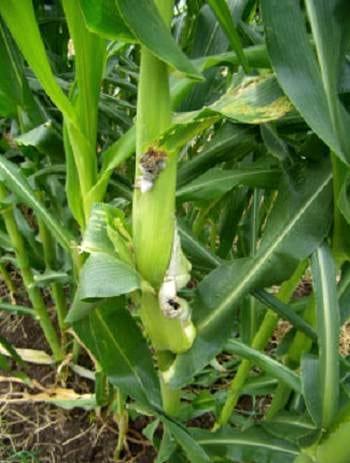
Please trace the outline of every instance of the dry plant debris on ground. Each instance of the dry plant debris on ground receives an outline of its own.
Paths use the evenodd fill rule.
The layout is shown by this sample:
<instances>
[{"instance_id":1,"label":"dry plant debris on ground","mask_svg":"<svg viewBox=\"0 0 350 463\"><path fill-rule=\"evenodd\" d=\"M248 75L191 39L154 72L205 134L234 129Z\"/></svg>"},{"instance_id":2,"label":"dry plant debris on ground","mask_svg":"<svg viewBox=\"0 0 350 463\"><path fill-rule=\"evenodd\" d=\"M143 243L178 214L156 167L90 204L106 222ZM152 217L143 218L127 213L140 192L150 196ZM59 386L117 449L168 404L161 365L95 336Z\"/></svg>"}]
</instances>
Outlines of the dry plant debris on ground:
<instances>
[{"instance_id":1,"label":"dry plant debris on ground","mask_svg":"<svg viewBox=\"0 0 350 463\"><path fill-rule=\"evenodd\" d=\"M81 409L66 410L42 401L55 393L86 394L93 392L92 382L78 376L71 371L57 379L54 369L46 365L28 364L25 369L32 382L32 387L26 386L21 379L4 374L0 378L0 462L17 463L85 463L96 462L107 463L116 461L113 457L118 435L118 427L115 421L103 410L98 413ZM0 334L19 348L28 348L49 351L38 324L30 318L14 316L10 314L0 313ZM151 463L154 459L154 450L141 431L148 424L145 418L137 418L130 426L124 451L120 458L120 463ZM3 298L8 296L6 288L0 280L0 293ZM20 281L14 273L14 280L19 287ZM19 290L18 299L22 297Z\"/></svg>"}]
</instances>

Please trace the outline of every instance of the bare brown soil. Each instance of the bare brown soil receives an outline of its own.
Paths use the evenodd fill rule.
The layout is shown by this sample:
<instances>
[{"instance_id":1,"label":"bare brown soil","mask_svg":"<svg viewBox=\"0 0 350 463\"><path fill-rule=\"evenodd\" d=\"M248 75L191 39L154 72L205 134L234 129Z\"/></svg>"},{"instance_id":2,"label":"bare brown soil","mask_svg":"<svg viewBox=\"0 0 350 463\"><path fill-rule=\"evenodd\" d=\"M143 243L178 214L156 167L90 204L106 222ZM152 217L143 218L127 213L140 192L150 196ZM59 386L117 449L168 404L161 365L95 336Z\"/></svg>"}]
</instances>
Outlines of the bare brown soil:
<instances>
[{"instance_id":1,"label":"bare brown soil","mask_svg":"<svg viewBox=\"0 0 350 463\"><path fill-rule=\"evenodd\" d=\"M55 367L48 365L36 365L32 363L20 368L33 380L30 388L7 373L0 370L0 463L93 463L106 463L119 461L121 463L152 463L155 458L155 451L142 433L143 428L149 423L142 416L131 422L124 449L118 460L113 458L118 436L118 425L111 415L104 409L97 411L91 410L87 411L79 408L67 410L45 402L33 402L28 399L29 394L34 395L57 388L67 388L81 394L93 392L93 382L77 375L68 368L63 369L62 374L57 377ZM29 317L20 317L0 312L0 335L7 339L10 343L18 348L30 348L49 352L47 344L37 323ZM20 289L16 295L16 303L29 305ZM0 282L0 296L7 298L6 290ZM21 283L17 276L13 276L18 289ZM83 356L82 361L89 368L88 360Z\"/></svg>"}]
</instances>

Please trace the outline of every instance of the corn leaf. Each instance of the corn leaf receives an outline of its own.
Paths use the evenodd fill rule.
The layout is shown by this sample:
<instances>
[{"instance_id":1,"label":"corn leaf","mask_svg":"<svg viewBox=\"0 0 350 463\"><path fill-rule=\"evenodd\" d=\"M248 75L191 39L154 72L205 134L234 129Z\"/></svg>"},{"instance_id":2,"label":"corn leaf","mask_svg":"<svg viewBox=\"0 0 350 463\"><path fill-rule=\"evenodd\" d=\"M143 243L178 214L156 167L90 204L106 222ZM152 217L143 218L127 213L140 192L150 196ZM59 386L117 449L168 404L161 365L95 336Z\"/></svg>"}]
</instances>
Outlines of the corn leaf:
<instances>
[{"instance_id":1,"label":"corn leaf","mask_svg":"<svg viewBox=\"0 0 350 463\"><path fill-rule=\"evenodd\" d=\"M314 423L320 428L322 423L322 400L320 384L320 376L319 359L311 354L307 354L303 356L301 363L301 375L302 379L303 395L307 409Z\"/></svg>"},{"instance_id":2,"label":"corn leaf","mask_svg":"<svg viewBox=\"0 0 350 463\"><path fill-rule=\"evenodd\" d=\"M193 235L184 224L180 223L178 227L183 247L187 254L196 265L207 270L211 270L224 262L220 258L207 249ZM250 293L261 302L269 307L283 318L290 321L296 328L304 333L312 339L316 339L317 337L316 333L310 325L305 321L288 305L283 303L272 294L264 290L255 290Z\"/></svg>"},{"instance_id":3,"label":"corn leaf","mask_svg":"<svg viewBox=\"0 0 350 463\"><path fill-rule=\"evenodd\" d=\"M315 42L321 77L327 100L331 120L334 132L338 139L338 141L345 159L349 162L350 158L350 144L348 134L348 129L350 122L350 117L339 97L339 82L342 69L346 62L346 54L348 51L348 46L350 21L350 14L345 2L342 0L306 0L306 8L311 27L313 38Z\"/></svg>"},{"instance_id":4,"label":"corn leaf","mask_svg":"<svg viewBox=\"0 0 350 463\"><path fill-rule=\"evenodd\" d=\"M79 179L77 167L75 161L73 152L68 133L67 126L68 125L64 124L63 129L63 137L65 154L66 168L66 183L67 199L69 207L74 217L82 228L85 224L85 219L84 215L82 198Z\"/></svg>"},{"instance_id":5,"label":"corn leaf","mask_svg":"<svg viewBox=\"0 0 350 463\"><path fill-rule=\"evenodd\" d=\"M158 10L153 0L115 0L121 16L127 26L133 33L140 43L151 51L157 57L189 77L198 80L202 79L201 74L197 71L192 63L182 52L171 35L167 26L160 15ZM158 34L153 34L155 29Z\"/></svg>"},{"instance_id":6,"label":"corn leaf","mask_svg":"<svg viewBox=\"0 0 350 463\"><path fill-rule=\"evenodd\" d=\"M22 365L24 365L24 363L22 359L19 355L16 350L9 341L8 341L2 336L0 336L0 344L7 353L7 355L8 355L19 364Z\"/></svg>"},{"instance_id":7,"label":"corn leaf","mask_svg":"<svg viewBox=\"0 0 350 463\"><path fill-rule=\"evenodd\" d=\"M278 185L281 172L278 168L268 167L251 167L249 168L239 168L232 170L226 170L219 168L213 168L178 190L176 195L178 199L182 201L215 199L223 195L237 185L245 185L253 187L270 188L274 189Z\"/></svg>"},{"instance_id":8,"label":"corn leaf","mask_svg":"<svg viewBox=\"0 0 350 463\"><path fill-rule=\"evenodd\" d=\"M2 71L0 77L0 115L4 117L13 117L17 115L17 106L21 101L21 86L22 82L21 77L16 72L16 63L9 47L9 39L1 21L0 23L0 62Z\"/></svg>"},{"instance_id":9,"label":"corn leaf","mask_svg":"<svg viewBox=\"0 0 350 463\"><path fill-rule=\"evenodd\" d=\"M113 297L132 292L140 288L140 280L136 271L131 267L113 256L103 253L94 253L89 256L82 269L80 275L80 296L81 300L86 300L98 298L106 298Z\"/></svg>"},{"instance_id":10,"label":"corn leaf","mask_svg":"<svg viewBox=\"0 0 350 463\"><path fill-rule=\"evenodd\" d=\"M250 461L265 463L292 463L299 452L298 448L291 443L283 439L276 438L262 429L257 427L242 431L226 427L217 432L212 432L201 430L192 430L191 432L199 444L212 456L224 458L230 461L236 461L242 463Z\"/></svg>"},{"instance_id":11,"label":"corn leaf","mask_svg":"<svg viewBox=\"0 0 350 463\"><path fill-rule=\"evenodd\" d=\"M12 250L13 248L13 246L7 234L4 232L0 230L0 245L3 250Z\"/></svg>"},{"instance_id":12,"label":"corn leaf","mask_svg":"<svg viewBox=\"0 0 350 463\"><path fill-rule=\"evenodd\" d=\"M96 171L96 150L95 150L97 130L97 112L100 93L101 81L105 63L106 55L106 42L97 35L92 33L86 28L78 2L63 0L63 6L74 45L76 77L78 89L77 95L74 102L79 120L79 125L85 137L89 140L90 152L85 154L85 169L89 168Z\"/></svg>"},{"instance_id":13,"label":"corn leaf","mask_svg":"<svg viewBox=\"0 0 350 463\"><path fill-rule=\"evenodd\" d=\"M256 145L252 131L250 127L244 127L228 122L215 132L211 140L206 143L202 152L198 153L194 157L179 165L177 183L178 188L180 188L219 163L228 160L238 160L253 150Z\"/></svg>"},{"instance_id":14,"label":"corn leaf","mask_svg":"<svg viewBox=\"0 0 350 463\"><path fill-rule=\"evenodd\" d=\"M23 97L22 93L23 77L19 71L18 58L14 52L8 32L5 29L2 22L0 22L0 63L2 71L0 77L0 115L6 117L13 117L17 116L17 106L23 104Z\"/></svg>"},{"instance_id":15,"label":"corn leaf","mask_svg":"<svg viewBox=\"0 0 350 463\"><path fill-rule=\"evenodd\" d=\"M231 51L226 52L211 54L195 59L194 62L198 68L202 71L215 66L224 65L236 65L241 62L237 54ZM259 44L246 47L243 50L245 57L248 62L249 66L256 68L262 68L271 69L271 65L269 57L266 46L266 44Z\"/></svg>"},{"instance_id":16,"label":"corn leaf","mask_svg":"<svg viewBox=\"0 0 350 463\"><path fill-rule=\"evenodd\" d=\"M16 143L20 146L31 146L36 148L42 154L61 159L62 157L63 145L62 138L58 131L51 121L47 121L24 133L16 137Z\"/></svg>"},{"instance_id":17,"label":"corn leaf","mask_svg":"<svg viewBox=\"0 0 350 463\"><path fill-rule=\"evenodd\" d=\"M28 83L25 77L21 58L17 49L9 33L0 19L0 66L1 70L0 79L0 115L7 117L18 117L20 123L24 130L31 128L32 125L38 125L41 121L41 114L37 105L30 91Z\"/></svg>"},{"instance_id":18,"label":"corn leaf","mask_svg":"<svg viewBox=\"0 0 350 463\"><path fill-rule=\"evenodd\" d=\"M221 26L225 32L229 40L231 47L236 53L239 59L240 64L244 67L245 72L249 72L249 66L243 50L241 42L233 20L231 14L231 12L225 0L208 0L208 3L212 9L216 16Z\"/></svg>"},{"instance_id":19,"label":"corn leaf","mask_svg":"<svg viewBox=\"0 0 350 463\"><path fill-rule=\"evenodd\" d=\"M311 457L304 453L301 453L294 461L293 463L314 463L314 461Z\"/></svg>"},{"instance_id":20,"label":"corn leaf","mask_svg":"<svg viewBox=\"0 0 350 463\"><path fill-rule=\"evenodd\" d=\"M177 444L172 435L170 431L165 427L164 434L163 434L161 442L159 446L155 463L167 463L171 461L170 458L173 454L176 449L177 445Z\"/></svg>"},{"instance_id":21,"label":"corn leaf","mask_svg":"<svg viewBox=\"0 0 350 463\"><path fill-rule=\"evenodd\" d=\"M274 127L270 124L265 124L261 126L261 134L265 145L268 151L277 159L282 162L290 159L289 153L287 145L278 135Z\"/></svg>"},{"instance_id":22,"label":"corn leaf","mask_svg":"<svg viewBox=\"0 0 350 463\"><path fill-rule=\"evenodd\" d=\"M13 192L23 202L34 210L37 215L41 218L48 228L49 230L61 245L65 249L70 250L74 243L74 239L70 233L64 228L42 204L37 198L33 190L26 179L15 165L1 156L0 159L0 176L9 190Z\"/></svg>"},{"instance_id":23,"label":"corn leaf","mask_svg":"<svg viewBox=\"0 0 350 463\"><path fill-rule=\"evenodd\" d=\"M81 340L103 368L110 382L121 390L126 396L130 396L146 406L160 407L160 397L159 382L154 368L150 351L136 323L125 307L123 297L116 301L104 302L87 316L73 325L75 331Z\"/></svg>"},{"instance_id":24,"label":"corn leaf","mask_svg":"<svg viewBox=\"0 0 350 463\"><path fill-rule=\"evenodd\" d=\"M107 233L108 215L115 216L117 209L109 205L101 203L97 203L93 206L87 226L84 232L82 242L80 247L82 251L90 253L100 253L104 252L108 254L114 254L114 248L109 238Z\"/></svg>"},{"instance_id":25,"label":"corn leaf","mask_svg":"<svg viewBox=\"0 0 350 463\"><path fill-rule=\"evenodd\" d=\"M56 81L51 69L37 23L32 3L32 0L21 0L21 2L14 0L9 0L0 4L0 13L21 51L41 83L46 92L54 102L59 109L71 120L75 121L75 113L73 108L68 99L62 91Z\"/></svg>"},{"instance_id":26,"label":"corn leaf","mask_svg":"<svg viewBox=\"0 0 350 463\"><path fill-rule=\"evenodd\" d=\"M317 326L319 350L319 385L321 392L322 427L326 429L329 427L337 411L339 396L339 372L338 347L340 328L340 319L336 285L336 274L335 265L329 248L324 244L317 249L312 258L312 271L316 298L317 314Z\"/></svg>"},{"instance_id":27,"label":"corn leaf","mask_svg":"<svg viewBox=\"0 0 350 463\"><path fill-rule=\"evenodd\" d=\"M285 366L286 365L281 364L267 355L260 352L250 347L239 341L232 339L226 344L225 349L234 354L253 362L268 373L290 387L297 392L301 393L301 382L299 376L290 369Z\"/></svg>"},{"instance_id":28,"label":"corn leaf","mask_svg":"<svg viewBox=\"0 0 350 463\"><path fill-rule=\"evenodd\" d=\"M72 324L81 320L89 315L96 308L101 305L101 300L97 299L90 302L86 302L81 299L79 285L75 292L74 297L68 313L65 319L65 323Z\"/></svg>"},{"instance_id":29,"label":"corn leaf","mask_svg":"<svg viewBox=\"0 0 350 463\"><path fill-rule=\"evenodd\" d=\"M32 308L24 306L2 302L0 302L0 311L3 310L3 311L15 314L22 315L28 315L35 319L37 316L35 312Z\"/></svg>"},{"instance_id":30,"label":"corn leaf","mask_svg":"<svg viewBox=\"0 0 350 463\"><path fill-rule=\"evenodd\" d=\"M316 452L317 458L318 463L327 463L331 461L333 463L345 463L349 462L350 458L350 449L348 444L350 429L350 422L344 422L339 425L336 430L331 433L318 447Z\"/></svg>"},{"instance_id":31,"label":"corn leaf","mask_svg":"<svg viewBox=\"0 0 350 463\"><path fill-rule=\"evenodd\" d=\"M136 147L136 134L135 127L133 126L115 142L102 153L102 157L103 161L100 173L97 181L90 193L95 202L102 201L106 191L109 180L113 172L121 163L126 161L135 151Z\"/></svg>"},{"instance_id":32,"label":"corn leaf","mask_svg":"<svg viewBox=\"0 0 350 463\"><path fill-rule=\"evenodd\" d=\"M220 258L215 255L196 239L186 225L180 221L178 224L178 228L181 239L181 243L186 255L190 257L193 264L199 267L204 269L211 270L219 265L224 262Z\"/></svg>"},{"instance_id":33,"label":"corn leaf","mask_svg":"<svg viewBox=\"0 0 350 463\"><path fill-rule=\"evenodd\" d=\"M198 370L205 366L220 350L231 333L231 325L230 320L240 298L249 291L283 281L291 275L299 261L311 254L324 237L329 228L332 175L328 163L324 163L316 173L314 169L312 178L305 172L304 182L298 184L298 194L293 193L293 188L283 186L267 225L259 249L254 257L239 259L227 264L222 265L212 272L200 283L192 314L197 328L197 337L191 349L187 352L178 356L168 373L167 378L175 385L187 383Z\"/></svg>"},{"instance_id":34,"label":"corn leaf","mask_svg":"<svg viewBox=\"0 0 350 463\"><path fill-rule=\"evenodd\" d=\"M121 17L116 6L115 0L100 0L97 2L94 0L80 0L80 6L84 15L87 27L92 31L107 39L114 40L116 39L127 42L134 42L135 38Z\"/></svg>"},{"instance_id":35,"label":"corn leaf","mask_svg":"<svg viewBox=\"0 0 350 463\"><path fill-rule=\"evenodd\" d=\"M247 77L239 85L229 88L225 94L208 107L204 107L200 110L186 113L181 113L175 116L173 125L160 137L157 143L166 150L172 152L177 152L182 146L196 135L222 118L227 118L247 124L259 124L279 119L291 112L293 108L287 97L284 96L274 77L270 75L265 76L253 77Z\"/></svg>"},{"instance_id":36,"label":"corn leaf","mask_svg":"<svg viewBox=\"0 0 350 463\"><path fill-rule=\"evenodd\" d=\"M289 321L296 328L304 333L312 339L317 339L316 333L312 327L288 305L279 300L278 298L267 292L262 290L253 291L253 295L262 303L266 305L273 311L277 313L280 317Z\"/></svg>"},{"instance_id":37,"label":"corn leaf","mask_svg":"<svg viewBox=\"0 0 350 463\"><path fill-rule=\"evenodd\" d=\"M208 463L211 461L206 453L197 441L193 438L189 432L180 425L172 421L167 419L163 416L161 419L185 453L188 459L192 463Z\"/></svg>"},{"instance_id":38,"label":"corn leaf","mask_svg":"<svg viewBox=\"0 0 350 463\"><path fill-rule=\"evenodd\" d=\"M283 411L275 416L271 419L265 421L262 425L264 429L268 432L272 434L276 437L297 443L301 438L313 432L317 429L310 419L306 416L293 412Z\"/></svg>"},{"instance_id":39,"label":"corn leaf","mask_svg":"<svg viewBox=\"0 0 350 463\"><path fill-rule=\"evenodd\" d=\"M310 1L306 2L318 58L318 62L308 36L301 4L291 0L283 2L276 0L262 0L262 9L266 32L268 51L279 81L284 90L309 125L321 139L325 141L333 151L345 161L350 162L350 153L345 128L349 126L349 117L341 103L338 96L338 84L341 66L345 60L344 49L344 41L349 25L349 15L344 5L341 11L341 1L335 0ZM293 42L298 46L292 47Z\"/></svg>"}]
</instances>

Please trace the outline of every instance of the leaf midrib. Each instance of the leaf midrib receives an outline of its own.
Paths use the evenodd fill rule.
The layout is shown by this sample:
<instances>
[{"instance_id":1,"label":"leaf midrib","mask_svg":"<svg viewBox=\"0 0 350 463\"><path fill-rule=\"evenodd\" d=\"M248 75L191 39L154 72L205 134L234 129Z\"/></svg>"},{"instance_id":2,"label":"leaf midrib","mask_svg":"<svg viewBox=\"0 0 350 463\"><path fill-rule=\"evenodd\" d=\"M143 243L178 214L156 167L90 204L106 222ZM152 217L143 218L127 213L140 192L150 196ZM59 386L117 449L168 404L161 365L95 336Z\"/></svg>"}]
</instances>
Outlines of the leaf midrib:
<instances>
[{"instance_id":1,"label":"leaf midrib","mask_svg":"<svg viewBox=\"0 0 350 463\"><path fill-rule=\"evenodd\" d=\"M147 396L147 392L144 387L142 379L139 375L137 371L138 370L133 367L133 365L115 340L115 339L112 333L107 324L106 324L98 310L96 310L96 316L105 330L107 334L110 338L129 368L129 369L133 374L137 381L141 389L145 395L146 398ZM96 335L93 324L91 324L91 318L90 320L90 326L95 338L96 342L96 346L98 346Z\"/></svg>"},{"instance_id":2,"label":"leaf midrib","mask_svg":"<svg viewBox=\"0 0 350 463\"><path fill-rule=\"evenodd\" d=\"M287 453L294 455L298 455L299 453L298 451L277 446L277 445L268 444L265 442L260 441L244 440L237 438L238 439L232 438L219 438L221 437L209 440L205 439L200 439L196 441L202 445L219 445L217 444L224 445L244 445L250 447L261 447L282 452Z\"/></svg>"},{"instance_id":3,"label":"leaf midrib","mask_svg":"<svg viewBox=\"0 0 350 463\"><path fill-rule=\"evenodd\" d=\"M235 177L240 178L263 175L268 174L280 173L279 169L265 169L246 171L240 170L234 171L226 171L221 169L216 172L222 174L227 173L227 175L220 175L220 177L212 178L207 180L197 181L198 179L191 182L192 184L179 190L176 196L182 196L188 193L195 192L203 187L207 187L219 182L229 180L235 180ZM240 183L239 181L236 183Z\"/></svg>"},{"instance_id":4,"label":"leaf midrib","mask_svg":"<svg viewBox=\"0 0 350 463\"><path fill-rule=\"evenodd\" d=\"M244 289L249 283L251 279L264 265L281 243L288 235L295 225L300 219L322 191L328 184L332 178L332 173L330 173L314 193L306 202L293 219L262 256L258 258L255 264L248 272L239 285L224 299L222 303L203 320L199 323L197 327L199 331L204 330L214 320L232 304L235 299Z\"/></svg>"}]
</instances>

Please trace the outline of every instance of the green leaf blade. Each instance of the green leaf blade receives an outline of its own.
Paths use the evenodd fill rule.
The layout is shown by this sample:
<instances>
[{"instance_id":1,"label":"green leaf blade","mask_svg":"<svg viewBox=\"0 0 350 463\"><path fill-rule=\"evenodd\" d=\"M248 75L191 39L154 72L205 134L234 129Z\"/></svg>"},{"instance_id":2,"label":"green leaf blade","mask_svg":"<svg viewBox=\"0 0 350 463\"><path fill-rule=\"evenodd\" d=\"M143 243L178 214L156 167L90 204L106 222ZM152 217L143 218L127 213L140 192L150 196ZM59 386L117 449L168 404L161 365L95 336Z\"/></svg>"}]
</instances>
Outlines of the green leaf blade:
<instances>
[{"instance_id":1,"label":"green leaf blade","mask_svg":"<svg viewBox=\"0 0 350 463\"><path fill-rule=\"evenodd\" d=\"M239 341L231 339L225 348L226 349L233 353L249 360L263 369L272 376L276 378L296 391L300 393L301 391L301 382L299 376L284 365L271 358L267 355L260 352L250 347Z\"/></svg>"},{"instance_id":2,"label":"green leaf blade","mask_svg":"<svg viewBox=\"0 0 350 463\"><path fill-rule=\"evenodd\" d=\"M194 67L190 60L185 56L172 37L165 23L161 17L153 0L115 0L122 18L128 27L141 43L160 59L191 78L198 80L202 80L202 76ZM156 29L157 34L153 34Z\"/></svg>"},{"instance_id":3,"label":"green leaf blade","mask_svg":"<svg viewBox=\"0 0 350 463\"><path fill-rule=\"evenodd\" d=\"M5 159L2 155L0 158L0 176L3 180L10 191L17 195L25 204L33 208L35 212L46 224L49 230L61 245L65 249L70 251L72 246L74 245L74 239L70 234L51 214L41 203L37 198L27 180L13 163Z\"/></svg>"},{"instance_id":4,"label":"green leaf blade","mask_svg":"<svg viewBox=\"0 0 350 463\"><path fill-rule=\"evenodd\" d=\"M247 59L246 59L236 27L232 18L230 10L225 0L208 0L208 3L214 12L216 16L227 36L230 42L232 48L236 53L243 68L245 72L249 72L249 67Z\"/></svg>"},{"instance_id":5,"label":"green leaf blade","mask_svg":"<svg viewBox=\"0 0 350 463\"><path fill-rule=\"evenodd\" d=\"M276 438L262 429L257 427L253 427L243 431L233 429L226 427L217 432L212 432L201 430L192 430L192 433L200 445L213 457L219 457L229 459L229 461L237 461L243 463L249 461L269 463L292 463L299 452L296 446L285 440Z\"/></svg>"},{"instance_id":6,"label":"green leaf blade","mask_svg":"<svg viewBox=\"0 0 350 463\"><path fill-rule=\"evenodd\" d=\"M179 355L167 373L167 379L175 386L185 384L219 352L231 332L230 320L240 298L251 290L268 286L282 281L290 276L299 262L312 253L317 246L324 238L329 228L331 196L331 184L332 176L328 163L325 163L316 174L314 170L313 184L306 174L303 188L299 184L299 193L295 196L292 192L282 188L284 192L277 202L268 222L259 250L253 258L237 259L231 263L226 263L220 266L203 279L198 288L198 295L193 307L193 317L197 330L197 337L191 349L186 353Z\"/></svg>"},{"instance_id":7,"label":"green leaf blade","mask_svg":"<svg viewBox=\"0 0 350 463\"><path fill-rule=\"evenodd\" d=\"M129 395L143 404L160 407L160 396L159 383L147 344L134 320L124 306L124 301L121 297L118 301L104 302L87 317L75 323L73 327L78 336L98 361L112 384L120 388L125 395Z\"/></svg>"},{"instance_id":8,"label":"green leaf blade","mask_svg":"<svg viewBox=\"0 0 350 463\"><path fill-rule=\"evenodd\" d=\"M281 2L277 0L262 0L262 12L265 25L267 46L274 70L281 86L305 120L320 138L336 153L344 160L349 161L349 154L343 150L333 124L329 106L329 101L325 89L319 66L308 36L304 16L301 5L292 0ZM331 7L336 2L317 2L317 11L324 9L326 5L329 12L325 32L328 42L334 39L333 34L329 35L328 21L333 22L334 11L330 11ZM331 49L331 54L338 53L339 43L333 42ZM332 97L338 99L338 95L333 92ZM291 46L291 44L298 44L298 46ZM306 2L310 5L314 2ZM329 68L330 73L334 71Z\"/></svg>"},{"instance_id":9,"label":"green leaf blade","mask_svg":"<svg viewBox=\"0 0 350 463\"><path fill-rule=\"evenodd\" d=\"M319 354L320 382L322 402L322 426L327 429L331 423L336 413L339 396L339 362L338 358L340 323L340 317L337 297L336 282L336 273L335 266L329 247L324 244L317 249L312 258L312 271L316 296L317 314L317 325L319 349Z\"/></svg>"},{"instance_id":10,"label":"green leaf blade","mask_svg":"<svg viewBox=\"0 0 350 463\"><path fill-rule=\"evenodd\" d=\"M76 117L74 110L69 100L59 87L56 81L49 63L45 48L43 43L35 16L33 5L31 0L21 0L21 3L14 0L10 0L0 3L0 13L3 17L7 25L19 48L38 78L46 92L59 108L70 120L75 121Z\"/></svg>"},{"instance_id":11,"label":"green leaf blade","mask_svg":"<svg viewBox=\"0 0 350 463\"><path fill-rule=\"evenodd\" d=\"M197 441L193 438L189 432L176 423L163 417L161 419L167 427L171 432L175 439L182 448L191 463L208 463L211 461L208 456L204 450Z\"/></svg>"},{"instance_id":12,"label":"green leaf blade","mask_svg":"<svg viewBox=\"0 0 350 463\"><path fill-rule=\"evenodd\" d=\"M114 297L134 291L140 288L140 280L136 271L128 265L113 256L103 253L94 253L90 255L81 271L80 278L80 296L81 300L86 300L98 298L107 298Z\"/></svg>"},{"instance_id":13,"label":"green leaf blade","mask_svg":"<svg viewBox=\"0 0 350 463\"><path fill-rule=\"evenodd\" d=\"M107 39L113 40L117 39L128 42L134 42L135 38L120 16L116 7L115 0L100 0L97 2L94 0L80 0L80 5L88 28L93 32Z\"/></svg>"},{"instance_id":14,"label":"green leaf blade","mask_svg":"<svg viewBox=\"0 0 350 463\"><path fill-rule=\"evenodd\" d=\"M194 180L177 191L177 198L182 201L209 199L215 199L223 195L237 185L245 185L253 187L268 188L276 188L281 173L279 169L270 167L263 168L255 167L250 168L245 168L230 170L224 170L220 168L214 168L209 170Z\"/></svg>"}]
</instances>

